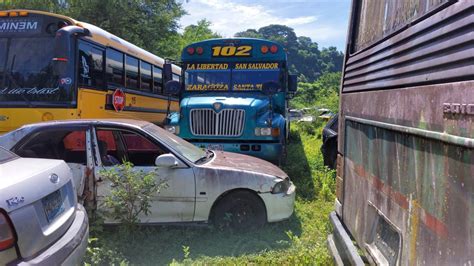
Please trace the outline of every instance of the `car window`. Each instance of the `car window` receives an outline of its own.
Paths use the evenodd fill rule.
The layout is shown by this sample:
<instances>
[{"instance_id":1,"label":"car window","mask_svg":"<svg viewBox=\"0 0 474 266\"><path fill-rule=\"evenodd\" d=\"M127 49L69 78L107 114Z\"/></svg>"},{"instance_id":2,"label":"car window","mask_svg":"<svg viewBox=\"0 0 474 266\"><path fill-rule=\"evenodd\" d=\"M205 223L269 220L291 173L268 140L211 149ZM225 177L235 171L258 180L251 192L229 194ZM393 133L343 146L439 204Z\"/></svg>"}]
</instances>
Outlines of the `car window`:
<instances>
[{"instance_id":1,"label":"car window","mask_svg":"<svg viewBox=\"0 0 474 266\"><path fill-rule=\"evenodd\" d=\"M137 166L154 166L156 157L157 156L170 152L143 136L135 132L123 130L100 129L97 130L99 151L101 160L104 166L116 165L121 163L124 161L128 161Z\"/></svg>"},{"instance_id":2,"label":"car window","mask_svg":"<svg viewBox=\"0 0 474 266\"><path fill-rule=\"evenodd\" d=\"M119 132L116 130L104 129L100 129L95 132L97 132L97 136L99 155L102 166L110 166L119 164L123 161L127 161L128 159L125 154L124 149L118 149L117 141L119 140Z\"/></svg>"},{"instance_id":3,"label":"car window","mask_svg":"<svg viewBox=\"0 0 474 266\"><path fill-rule=\"evenodd\" d=\"M0 148L0 164L11 160L18 157L16 155L2 148Z\"/></svg>"},{"instance_id":4,"label":"car window","mask_svg":"<svg viewBox=\"0 0 474 266\"><path fill-rule=\"evenodd\" d=\"M86 132L85 129L75 130L64 130L61 129L57 130L46 130L35 134L14 151L21 157L36 158L59 159L69 163L76 163L86 165L87 159L85 145L85 136Z\"/></svg>"},{"instance_id":5,"label":"car window","mask_svg":"<svg viewBox=\"0 0 474 266\"><path fill-rule=\"evenodd\" d=\"M328 127L335 132L338 132L338 115L336 114L330 121L328 124Z\"/></svg>"},{"instance_id":6,"label":"car window","mask_svg":"<svg viewBox=\"0 0 474 266\"><path fill-rule=\"evenodd\" d=\"M338 121L336 118L335 120L331 126L330 127L334 132L338 132Z\"/></svg>"}]
</instances>

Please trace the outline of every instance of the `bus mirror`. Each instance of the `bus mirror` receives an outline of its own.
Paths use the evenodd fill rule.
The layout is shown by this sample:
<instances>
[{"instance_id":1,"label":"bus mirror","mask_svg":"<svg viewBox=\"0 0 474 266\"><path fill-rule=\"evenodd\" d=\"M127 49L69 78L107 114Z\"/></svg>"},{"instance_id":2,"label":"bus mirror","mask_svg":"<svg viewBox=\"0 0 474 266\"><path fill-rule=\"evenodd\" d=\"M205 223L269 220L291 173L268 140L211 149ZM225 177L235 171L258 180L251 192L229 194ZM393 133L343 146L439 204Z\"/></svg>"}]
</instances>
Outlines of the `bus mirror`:
<instances>
[{"instance_id":1,"label":"bus mirror","mask_svg":"<svg viewBox=\"0 0 474 266\"><path fill-rule=\"evenodd\" d=\"M181 85L180 82L174 80L170 80L165 83L165 88L164 90L165 94L172 95L176 95L179 93Z\"/></svg>"},{"instance_id":2,"label":"bus mirror","mask_svg":"<svg viewBox=\"0 0 474 266\"><path fill-rule=\"evenodd\" d=\"M168 63L164 63L163 66L163 80L166 85L167 83L167 82L172 80L173 79L172 64Z\"/></svg>"},{"instance_id":3,"label":"bus mirror","mask_svg":"<svg viewBox=\"0 0 474 266\"><path fill-rule=\"evenodd\" d=\"M289 75L288 78L288 91L291 92L296 92L297 90L297 75Z\"/></svg>"},{"instance_id":4,"label":"bus mirror","mask_svg":"<svg viewBox=\"0 0 474 266\"><path fill-rule=\"evenodd\" d=\"M272 95L279 91L280 86L279 85L277 82L273 81L271 81L263 83L262 88L263 93L267 95Z\"/></svg>"}]
</instances>

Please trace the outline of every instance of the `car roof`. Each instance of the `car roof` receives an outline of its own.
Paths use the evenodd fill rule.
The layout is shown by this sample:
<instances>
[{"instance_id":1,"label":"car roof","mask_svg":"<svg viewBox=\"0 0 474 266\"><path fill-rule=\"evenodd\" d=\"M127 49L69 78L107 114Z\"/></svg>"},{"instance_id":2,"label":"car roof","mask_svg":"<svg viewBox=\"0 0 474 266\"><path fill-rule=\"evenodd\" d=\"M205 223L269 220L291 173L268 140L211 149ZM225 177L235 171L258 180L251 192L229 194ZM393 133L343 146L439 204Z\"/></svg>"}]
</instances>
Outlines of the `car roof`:
<instances>
[{"instance_id":1,"label":"car roof","mask_svg":"<svg viewBox=\"0 0 474 266\"><path fill-rule=\"evenodd\" d=\"M130 119L73 119L71 120L56 120L36 123L25 125L21 128L29 128L48 127L53 126L55 127L75 125L89 125L94 124L103 125L128 126L143 127L150 124L149 122L145 121Z\"/></svg>"}]
</instances>

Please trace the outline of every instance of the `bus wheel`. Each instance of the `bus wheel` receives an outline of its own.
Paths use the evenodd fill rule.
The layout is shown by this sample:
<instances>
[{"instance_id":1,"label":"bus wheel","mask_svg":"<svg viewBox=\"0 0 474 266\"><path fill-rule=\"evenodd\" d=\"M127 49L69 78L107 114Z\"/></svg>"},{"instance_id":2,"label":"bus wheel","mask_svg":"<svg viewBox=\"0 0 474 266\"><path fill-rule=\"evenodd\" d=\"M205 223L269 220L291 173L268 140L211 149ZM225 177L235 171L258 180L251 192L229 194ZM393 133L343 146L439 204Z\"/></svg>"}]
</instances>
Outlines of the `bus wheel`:
<instances>
[{"instance_id":1,"label":"bus wheel","mask_svg":"<svg viewBox=\"0 0 474 266\"><path fill-rule=\"evenodd\" d=\"M218 202L213 212L212 222L216 228L220 229L231 228L239 230L256 229L262 227L266 221L266 209L261 199L253 193L248 191L236 191L226 196Z\"/></svg>"}]
</instances>

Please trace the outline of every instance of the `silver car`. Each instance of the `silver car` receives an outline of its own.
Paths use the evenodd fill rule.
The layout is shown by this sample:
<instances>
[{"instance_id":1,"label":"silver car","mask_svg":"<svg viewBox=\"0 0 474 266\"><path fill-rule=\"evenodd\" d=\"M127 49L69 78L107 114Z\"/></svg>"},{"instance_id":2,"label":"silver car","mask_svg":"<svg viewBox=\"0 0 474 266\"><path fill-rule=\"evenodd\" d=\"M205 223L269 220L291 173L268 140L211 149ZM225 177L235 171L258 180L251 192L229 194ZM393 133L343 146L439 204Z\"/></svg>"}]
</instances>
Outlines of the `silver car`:
<instances>
[{"instance_id":1,"label":"silver car","mask_svg":"<svg viewBox=\"0 0 474 266\"><path fill-rule=\"evenodd\" d=\"M147 171L157 170L159 179L166 179L167 187L161 190L152 203L151 214L141 217L140 223L210 222L222 223L229 214L237 219L231 219L232 226L244 227L288 219L293 214L295 195L295 187L286 173L272 164L258 158L227 152L203 150L153 124L144 121L107 119L99 121L95 120L79 120L48 122L28 125L0 137L0 145L26 157L56 158L65 160L73 170L78 194L86 207L101 208L101 204L111 188L111 184L101 178L100 169L113 167L124 160L132 162L136 169Z\"/></svg>"},{"instance_id":2,"label":"silver car","mask_svg":"<svg viewBox=\"0 0 474 266\"><path fill-rule=\"evenodd\" d=\"M70 168L61 160L33 159L21 158L10 152L0 148L0 265L57 265L61 264L72 265L80 263L85 253L88 241L88 220L84 208L78 203Z\"/></svg>"}]
</instances>

